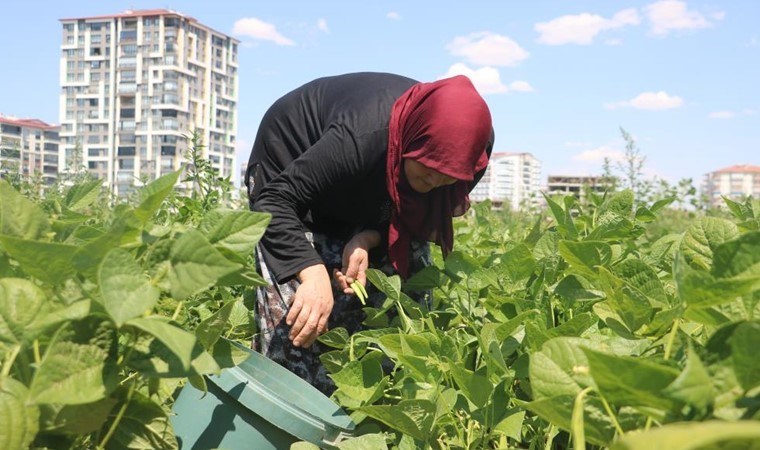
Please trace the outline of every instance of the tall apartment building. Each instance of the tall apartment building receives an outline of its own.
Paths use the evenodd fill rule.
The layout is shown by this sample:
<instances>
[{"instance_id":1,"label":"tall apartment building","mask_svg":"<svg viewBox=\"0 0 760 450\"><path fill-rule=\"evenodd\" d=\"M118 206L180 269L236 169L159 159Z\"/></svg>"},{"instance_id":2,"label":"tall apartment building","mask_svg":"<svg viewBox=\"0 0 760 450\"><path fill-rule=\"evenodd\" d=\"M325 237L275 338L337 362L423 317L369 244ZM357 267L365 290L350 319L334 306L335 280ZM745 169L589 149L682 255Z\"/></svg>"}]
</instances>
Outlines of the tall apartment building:
<instances>
[{"instance_id":1,"label":"tall apartment building","mask_svg":"<svg viewBox=\"0 0 760 450\"><path fill-rule=\"evenodd\" d=\"M44 184L50 184L55 181L58 173L59 143L59 127L44 122L38 119L21 119L9 116L0 115L0 173L11 171L27 176L41 176Z\"/></svg>"},{"instance_id":2,"label":"tall apartment building","mask_svg":"<svg viewBox=\"0 0 760 450\"><path fill-rule=\"evenodd\" d=\"M525 203L535 205L540 195L541 162L529 153L504 153L493 154L483 177L470 194L470 200L475 201L491 200L495 204L509 205L512 209L517 210Z\"/></svg>"},{"instance_id":3,"label":"tall apartment building","mask_svg":"<svg viewBox=\"0 0 760 450\"><path fill-rule=\"evenodd\" d=\"M750 195L756 199L760 198L760 166L744 164L731 166L706 174L703 179L702 188L702 193L712 207L724 207L723 196L736 201L740 201Z\"/></svg>"},{"instance_id":4,"label":"tall apartment building","mask_svg":"<svg viewBox=\"0 0 760 450\"><path fill-rule=\"evenodd\" d=\"M222 175L234 178L238 91L238 41L199 23L195 19L171 10L157 9L128 11L108 16L62 19L62 37L60 73L61 168L82 164L104 181L116 194L123 195L136 186L179 168L189 143L188 135L197 129L205 147L202 153Z\"/></svg>"}]
</instances>

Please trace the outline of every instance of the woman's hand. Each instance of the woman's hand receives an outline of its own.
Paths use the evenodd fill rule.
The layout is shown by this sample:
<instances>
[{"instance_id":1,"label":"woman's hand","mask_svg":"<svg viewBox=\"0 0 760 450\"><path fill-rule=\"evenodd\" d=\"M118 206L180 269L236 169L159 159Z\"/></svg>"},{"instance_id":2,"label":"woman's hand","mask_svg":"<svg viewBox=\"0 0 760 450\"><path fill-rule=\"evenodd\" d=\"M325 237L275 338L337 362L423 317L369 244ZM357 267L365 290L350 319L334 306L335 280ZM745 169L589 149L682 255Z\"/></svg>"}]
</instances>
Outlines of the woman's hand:
<instances>
[{"instance_id":1,"label":"woman's hand","mask_svg":"<svg viewBox=\"0 0 760 450\"><path fill-rule=\"evenodd\" d=\"M346 294L350 295L356 293L350 286L354 281L358 281L362 286L366 286L366 273L369 263L369 250L380 244L380 233L374 230L365 230L354 235L344 248L342 258L342 271L335 271L334 278L338 283L338 287Z\"/></svg>"},{"instance_id":2,"label":"woman's hand","mask_svg":"<svg viewBox=\"0 0 760 450\"><path fill-rule=\"evenodd\" d=\"M310 347L319 335L327 331L327 324L334 302L331 283L327 270L324 265L318 264L306 268L299 272L298 277L301 283L296 291L294 300L286 317L286 322L291 328L289 336L295 347Z\"/></svg>"}]
</instances>

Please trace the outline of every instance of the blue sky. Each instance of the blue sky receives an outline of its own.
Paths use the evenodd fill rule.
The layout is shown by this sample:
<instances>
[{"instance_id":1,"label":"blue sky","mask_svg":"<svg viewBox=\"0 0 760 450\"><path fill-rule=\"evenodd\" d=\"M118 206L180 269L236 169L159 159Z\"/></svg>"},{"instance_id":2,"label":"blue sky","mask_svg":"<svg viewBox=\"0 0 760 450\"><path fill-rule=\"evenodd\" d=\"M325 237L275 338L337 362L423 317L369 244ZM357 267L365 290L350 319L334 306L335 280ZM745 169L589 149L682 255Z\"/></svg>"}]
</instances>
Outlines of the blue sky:
<instances>
[{"instance_id":1,"label":"blue sky","mask_svg":"<svg viewBox=\"0 0 760 450\"><path fill-rule=\"evenodd\" d=\"M618 128L622 126L635 137L646 159L646 173L673 181L689 176L698 181L704 173L735 164L760 164L760 0L572 1L371 1L161 1L40 1L6 2L0 14L0 39L4 64L0 74L0 113L58 123L60 19L117 13L127 9L171 8L242 41L239 53L240 69L238 159L244 162L265 109L282 94L316 77L356 71L382 71L399 73L426 82L457 73L468 74L478 86L492 110L496 135L496 151L530 152L543 162L543 174L599 174L603 157L620 158L625 147Z\"/></svg>"}]
</instances>

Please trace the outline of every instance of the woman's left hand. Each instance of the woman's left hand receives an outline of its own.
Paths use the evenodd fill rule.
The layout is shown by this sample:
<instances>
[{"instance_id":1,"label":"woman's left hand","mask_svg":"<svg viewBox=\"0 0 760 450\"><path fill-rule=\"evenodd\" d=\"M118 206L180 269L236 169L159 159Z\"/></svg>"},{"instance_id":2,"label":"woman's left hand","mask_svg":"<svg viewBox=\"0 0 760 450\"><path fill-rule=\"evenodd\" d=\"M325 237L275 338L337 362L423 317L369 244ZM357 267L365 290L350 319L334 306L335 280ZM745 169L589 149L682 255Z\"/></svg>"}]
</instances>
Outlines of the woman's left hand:
<instances>
[{"instance_id":1,"label":"woman's left hand","mask_svg":"<svg viewBox=\"0 0 760 450\"><path fill-rule=\"evenodd\" d=\"M380 244L380 237L379 232L372 230L365 230L354 235L344 248L342 259L342 270L334 272L334 278L338 282L338 286L344 293L349 295L354 294L354 290L349 286L356 280L364 286L366 285L366 273L369 263L369 250Z\"/></svg>"}]
</instances>

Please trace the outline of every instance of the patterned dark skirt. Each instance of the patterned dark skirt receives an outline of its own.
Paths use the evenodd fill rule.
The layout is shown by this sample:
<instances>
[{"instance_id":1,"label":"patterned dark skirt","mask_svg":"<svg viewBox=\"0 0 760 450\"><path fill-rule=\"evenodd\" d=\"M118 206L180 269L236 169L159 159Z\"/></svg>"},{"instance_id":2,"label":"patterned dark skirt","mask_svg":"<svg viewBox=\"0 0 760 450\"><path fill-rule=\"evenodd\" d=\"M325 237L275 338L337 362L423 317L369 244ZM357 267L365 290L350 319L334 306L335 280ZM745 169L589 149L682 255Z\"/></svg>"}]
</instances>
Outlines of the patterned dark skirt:
<instances>
[{"instance_id":1,"label":"patterned dark skirt","mask_svg":"<svg viewBox=\"0 0 760 450\"><path fill-rule=\"evenodd\" d=\"M256 261L259 272L269 284L265 287L261 287L256 289L257 307L254 313L259 333L253 338L252 347L305 380L329 397L336 388L319 358L322 353L333 350L317 341L309 348L294 347L288 337L290 329L285 320L297 289L300 283L295 279L283 284L278 284L268 269L260 251L257 247ZM365 318L361 302L354 295L347 295L334 288L334 306L328 321L328 329L345 327L350 335L366 328L362 323ZM328 268L341 267L342 263L341 258L345 241L316 233L306 233L308 237ZM413 274L432 263L429 244L425 242L413 242L410 257L410 269ZM386 296L378 291L368 282L367 289L369 295L367 306L380 307ZM376 268L389 275L395 273L386 255L375 261L371 259L369 268ZM430 293L426 292L409 293L417 301L428 306Z\"/></svg>"}]
</instances>

